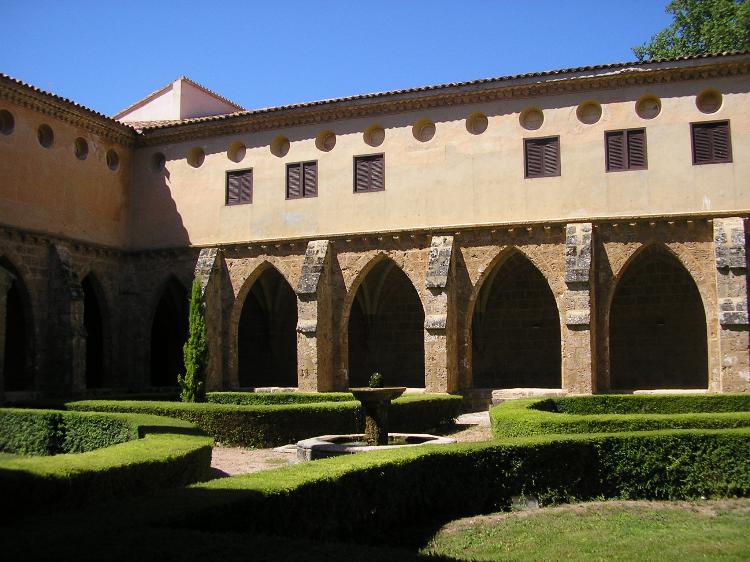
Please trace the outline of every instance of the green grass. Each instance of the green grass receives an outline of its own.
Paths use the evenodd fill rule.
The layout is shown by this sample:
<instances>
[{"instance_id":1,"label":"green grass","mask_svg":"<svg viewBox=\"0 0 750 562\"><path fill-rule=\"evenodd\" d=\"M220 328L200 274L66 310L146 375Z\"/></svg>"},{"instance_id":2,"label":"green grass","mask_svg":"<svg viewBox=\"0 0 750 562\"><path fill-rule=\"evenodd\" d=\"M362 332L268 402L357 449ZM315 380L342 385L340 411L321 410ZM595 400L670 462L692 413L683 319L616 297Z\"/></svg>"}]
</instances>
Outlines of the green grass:
<instances>
[{"instance_id":1,"label":"green grass","mask_svg":"<svg viewBox=\"0 0 750 562\"><path fill-rule=\"evenodd\" d=\"M699 559L729 561L750 560L750 499L694 502L602 502L490 515L455 521L439 531L421 553L447 556L460 560L585 560L682 561Z\"/></svg>"}]
</instances>

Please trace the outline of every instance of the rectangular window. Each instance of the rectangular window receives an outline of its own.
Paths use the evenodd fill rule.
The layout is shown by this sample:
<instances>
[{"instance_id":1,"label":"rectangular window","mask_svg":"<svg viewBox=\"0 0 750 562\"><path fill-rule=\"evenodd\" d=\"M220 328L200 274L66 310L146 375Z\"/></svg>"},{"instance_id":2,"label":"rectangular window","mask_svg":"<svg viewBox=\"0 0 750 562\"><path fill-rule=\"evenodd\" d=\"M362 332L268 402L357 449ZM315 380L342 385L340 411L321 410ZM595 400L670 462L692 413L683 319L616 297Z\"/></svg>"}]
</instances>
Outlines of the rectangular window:
<instances>
[{"instance_id":1,"label":"rectangular window","mask_svg":"<svg viewBox=\"0 0 750 562\"><path fill-rule=\"evenodd\" d=\"M525 177L530 178L560 176L560 150L559 137L548 137L546 138L524 139L525 171Z\"/></svg>"},{"instance_id":2,"label":"rectangular window","mask_svg":"<svg viewBox=\"0 0 750 562\"><path fill-rule=\"evenodd\" d=\"M286 178L286 198L291 199L317 197L317 161L288 164Z\"/></svg>"},{"instance_id":3,"label":"rectangular window","mask_svg":"<svg viewBox=\"0 0 750 562\"><path fill-rule=\"evenodd\" d=\"M616 171L639 170L647 169L646 133L644 129L632 129L628 130L610 131L605 133L606 168L607 172Z\"/></svg>"},{"instance_id":4,"label":"rectangular window","mask_svg":"<svg viewBox=\"0 0 750 562\"><path fill-rule=\"evenodd\" d=\"M367 155L354 157L354 192L368 192L384 190L384 154Z\"/></svg>"},{"instance_id":5,"label":"rectangular window","mask_svg":"<svg viewBox=\"0 0 750 562\"><path fill-rule=\"evenodd\" d=\"M226 197L225 201L226 205L232 205L252 203L252 190L253 182L252 169L246 169L248 170L228 171L226 174Z\"/></svg>"},{"instance_id":6,"label":"rectangular window","mask_svg":"<svg viewBox=\"0 0 750 562\"><path fill-rule=\"evenodd\" d=\"M732 162L732 158L731 143L729 121L692 123L691 128L693 165Z\"/></svg>"}]
</instances>

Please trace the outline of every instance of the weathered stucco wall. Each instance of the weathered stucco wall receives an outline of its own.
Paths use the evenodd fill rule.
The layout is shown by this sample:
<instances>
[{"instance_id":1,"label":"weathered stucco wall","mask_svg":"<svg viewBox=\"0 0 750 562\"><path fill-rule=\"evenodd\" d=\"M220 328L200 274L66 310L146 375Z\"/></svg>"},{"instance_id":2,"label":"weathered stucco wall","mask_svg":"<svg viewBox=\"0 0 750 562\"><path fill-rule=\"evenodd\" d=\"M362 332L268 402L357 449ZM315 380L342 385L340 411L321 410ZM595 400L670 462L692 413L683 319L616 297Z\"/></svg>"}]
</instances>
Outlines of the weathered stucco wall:
<instances>
[{"instance_id":1,"label":"weathered stucco wall","mask_svg":"<svg viewBox=\"0 0 750 562\"><path fill-rule=\"evenodd\" d=\"M14 125L12 132L0 136L0 224L121 248L127 246L129 192L131 184L132 149L112 142L83 128L0 98L0 110L7 110L13 115ZM39 125L48 125L55 134L50 148L42 147L36 136ZM74 146L77 138L84 139L89 147L84 161L75 156ZM108 167L106 153L112 149L120 160L115 171Z\"/></svg>"},{"instance_id":2,"label":"weathered stucco wall","mask_svg":"<svg viewBox=\"0 0 750 562\"><path fill-rule=\"evenodd\" d=\"M554 220L583 221L593 218L716 212L750 208L750 195L743 180L750 174L750 102L744 77L731 77L513 99L497 102L442 108L202 139L140 148L136 152L133 204L134 227L131 243L138 248L194 244L203 245L254 240L328 236L338 234L464 225L541 222ZM605 169L604 131L645 127L647 132L648 170L606 173ZM696 166L692 164L690 122L730 119L733 163ZM523 138L560 136L561 176L524 179ZM372 193L353 193L353 156L383 152L385 156L385 191ZM285 200L286 163L317 160L318 164L318 197ZM225 206L225 171L253 168L253 203ZM721 108L706 115L696 107L696 95L712 87L724 95ZM636 101L648 93L661 100L661 111L654 119L643 119L635 112ZM590 100L601 104L601 118L594 124L583 124L576 115L579 105ZM526 130L519 121L522 111L535 106L543 112L544 121L537 130ZM413 138L413 124L425 118L435 122L435 136L425 143ZM465 119L477 111L488 116L488 129L479 135L468 132ZM385 128L385 140L376 148L365 143L363 132L374 124ZM316 136L327 129L336 134L335 148L327 152L316 147ZM288 153L280 158L271 152L272 140L283 135L291 141ZM235 163L226 156L229 145L237 141L247 146L243 160ZM196 169L186 162L186 155L195 147L205 151L205 161ZM166 168L155 172L151 163L155 153L165 154Z\"/></svg>"}]
</instances>

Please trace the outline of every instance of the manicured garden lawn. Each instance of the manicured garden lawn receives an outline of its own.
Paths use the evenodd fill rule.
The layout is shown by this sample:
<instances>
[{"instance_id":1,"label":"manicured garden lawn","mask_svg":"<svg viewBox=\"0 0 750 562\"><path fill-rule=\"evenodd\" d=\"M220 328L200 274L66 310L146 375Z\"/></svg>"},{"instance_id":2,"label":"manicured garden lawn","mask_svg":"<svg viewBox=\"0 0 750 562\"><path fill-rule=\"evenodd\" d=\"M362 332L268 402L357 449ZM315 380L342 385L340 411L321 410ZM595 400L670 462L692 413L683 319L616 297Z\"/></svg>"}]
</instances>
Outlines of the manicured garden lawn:
<instances>
[{"instance_id":1,"label":"manicured garden lawn","mask_svg":"<svg viewBox=\"0 0 750 562\"><path fill-rule=\"evenodd\" d=\"M717 560L750 560L750 499L689 502L596 502L551 508L501 513L458 520L443 527L423 550L422 554L437 554L461 560L658 560L662 561Z\"/></svg>"}]
</instances>

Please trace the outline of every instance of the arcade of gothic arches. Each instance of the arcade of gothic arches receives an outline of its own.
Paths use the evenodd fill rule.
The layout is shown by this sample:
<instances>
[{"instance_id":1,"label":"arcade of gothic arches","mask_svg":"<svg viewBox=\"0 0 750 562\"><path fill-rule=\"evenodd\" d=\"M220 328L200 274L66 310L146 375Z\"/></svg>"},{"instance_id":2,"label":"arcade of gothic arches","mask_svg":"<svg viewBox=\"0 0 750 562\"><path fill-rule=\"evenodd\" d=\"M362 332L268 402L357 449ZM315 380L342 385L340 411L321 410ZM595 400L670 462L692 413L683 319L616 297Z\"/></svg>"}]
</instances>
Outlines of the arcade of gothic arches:
<instances>
[{"instance_id":1,"label":"arcade of gothic arches","mask_svg":"<svg viewBox=\"0 0 750 562\"><path fill-rule=\"evenodd\" d=\"M715 257L705 251L712 241L693 245L659 241L634 245L600 243L594 247L601 286L586 280L600 298L590 312L599 328L571 323L569 310L581 291L581 283L562 282L566 275L565 246L552 239L548 244L459 246L451 239L449 264L443 288L427 288L432 264L425 260L427 246L415 247L396 254L386 251L362 265L357 283L336 282L342 268L329 243L332 266L318 278L318 290L328 284L329 300L319 303L315 315L330 314L335 327L327 341L317 341L318 353L329 352L333 358L345 355L346 379L318 385L324 391L366 384L371 372L381 371L387 384L438 390L429 370L435 358L434 340L440 338L457 358L457 370L468 364L471 371L443 384L444 390L530 388L574 390L577 365L571 363L571 340L582 332L602 350L605 366L593 360L581 376L592 378L591 391L673 388L711 389L710 366L715 349L717 317L705 295L717 290L707 272L717 271ZM236 334L237 380L225 382L214 374L212 388L302 387L298 382L301 342L310 338L300 330L302 256L285 261L267 255L267 265L250 275L240 303L227 302L225 287L219 309L241 308ZM3 309L3 386L5 393L45 388L39 383L38 340L43 336L37 316L45 308L34 300L41 292L29 290L23 268L4 256L0 260L5 286ZM157 287L150 310L138 307L134 319L145 325L149 378L140 388L174 387L182 365L182 348L187 336L188 293L185 281L190 272L182 271ZM124 386L122 374L116 376L117 339L111 333L136 328L128 323L114 326L110 315L114 295L105 295L100 274L88 273L80 283L81 326L85 341L84 386L90 389ZM445 294L446 329L434 329L431 325L440 294ZM215 266L207 276L217 285L228 283ZM466 317L464 331L450 323L452 314ZM218 302L207 287L208 308ZM607 374L609 380L590 374L598 369ZM219 345L231 349L225 337ZM214 317L208 312L209 332ZM336 352L336 342L347 347ZM547 257L537 255L542 247Z\"/></svg>"}]
</instances>

